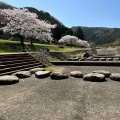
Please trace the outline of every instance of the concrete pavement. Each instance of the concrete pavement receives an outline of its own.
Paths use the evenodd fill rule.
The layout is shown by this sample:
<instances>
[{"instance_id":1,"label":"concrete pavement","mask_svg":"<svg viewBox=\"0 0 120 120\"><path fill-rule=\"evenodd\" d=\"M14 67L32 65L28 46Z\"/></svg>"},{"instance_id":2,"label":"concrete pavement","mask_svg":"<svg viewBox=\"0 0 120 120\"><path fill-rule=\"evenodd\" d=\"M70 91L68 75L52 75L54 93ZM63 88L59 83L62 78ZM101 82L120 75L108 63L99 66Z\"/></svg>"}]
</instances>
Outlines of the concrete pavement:
<instances>
[{"instance_id":1,"label":"concrete pavement","mask_svg":"<svg viewBox=\"0 0 120 120\"><path fill-rule=\"evenodd\" d=\"M115 81L111 81L108 77L106 82L89 82L79 78L75 78L69 77L68 79L60 80L52 80L48 77L49 78L41 79L35 78L34 74L32 77L25 79L20 79L20 82L16 84L3 86L0 86L0 120L119 120L120 116L120 82ZM70 71L78 70L82 71L84 75L93 71L102 69L103 70L107 70L111 72L120 72L120 68L118 67L86 66L55 66L55 68L59 71L63 71L67 73L70 73Z\"/></svg>"}]
</instances>

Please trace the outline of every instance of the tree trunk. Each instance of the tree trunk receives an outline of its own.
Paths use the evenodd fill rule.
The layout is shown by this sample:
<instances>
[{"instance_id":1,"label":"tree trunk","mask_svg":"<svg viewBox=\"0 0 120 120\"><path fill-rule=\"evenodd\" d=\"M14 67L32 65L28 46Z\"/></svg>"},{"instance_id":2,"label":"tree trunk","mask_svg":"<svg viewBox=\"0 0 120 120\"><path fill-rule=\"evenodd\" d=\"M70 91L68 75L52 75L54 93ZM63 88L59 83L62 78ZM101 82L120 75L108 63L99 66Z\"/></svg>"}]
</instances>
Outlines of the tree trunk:
<instances>
[{"instance_id":1,"label":"tree trunk","mask_svg":"<svg viewBox=\"0 0 120 120\"><path fill-rule=\"evenodd\" d=\"M18 34L16 34L12 36L20 38L20 42L22 50L23 52L25 50L24 39L24 37Z\"/></svg>"},{"instance_id":2,"label":"tree trunk","mask_svg":"<svg viewBox=\"0 0 120 120\"><path fill-rule=\"evenodd\" d=\"M31 38L30 41L31 46L33 46L33 43Z\"/></svg>"},{"instance_id":3,"label":"tree trunk","mask_svg":"<svg viewBox=\"0 0 120 120\"><path fill-rule=\"evenodd\" d=\"M24 51L25 48L24 41L23 37L19 38L21 39L21 46Z\"/></svg>"}]
</instances>

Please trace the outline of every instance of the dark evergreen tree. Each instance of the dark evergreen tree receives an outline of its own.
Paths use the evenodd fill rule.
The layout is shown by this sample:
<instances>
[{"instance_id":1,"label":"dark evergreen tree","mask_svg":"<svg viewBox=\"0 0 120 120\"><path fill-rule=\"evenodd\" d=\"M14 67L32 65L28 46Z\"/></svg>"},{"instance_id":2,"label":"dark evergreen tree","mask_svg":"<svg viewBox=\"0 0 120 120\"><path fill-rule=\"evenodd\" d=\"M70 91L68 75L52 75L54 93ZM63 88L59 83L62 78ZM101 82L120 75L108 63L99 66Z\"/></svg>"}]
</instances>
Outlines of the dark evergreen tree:
<instances>
[{"instance_id":1,"label":"dark evergreen tree","mask_svg":"<svg viewBox=\"0 0 120 120\"><path fill-rule=\"evenodd\" d=\"M58 40L63 36L64 36L67 30L67 28L63 25L57 25L57 27L56 28L52 30L53 36L54 39Z\"/></svg>"},{"instance_id":2,"label":"dark evergreen tree","mask_svg":"<svg viewBox=\"0 0 120 120\"><path fill-rule=\"evenodd\" d=\"M66 31L65 35L71 35L72 37L73 33L73 30L70 28L69 27L67 31Z\"/></svg>"},{"instance_id":3,"label":"dark evergreen tree","mask_svg":"<svg viewBox=\"0 0 120 120\"><path fill-rule=\"evenodd\" d=\"M84 40L85 39L84 36L83 29L82 31L81 27L78 27L74 30L73 35L79 38L80 39Z\"/></svg>"}]
</instances>

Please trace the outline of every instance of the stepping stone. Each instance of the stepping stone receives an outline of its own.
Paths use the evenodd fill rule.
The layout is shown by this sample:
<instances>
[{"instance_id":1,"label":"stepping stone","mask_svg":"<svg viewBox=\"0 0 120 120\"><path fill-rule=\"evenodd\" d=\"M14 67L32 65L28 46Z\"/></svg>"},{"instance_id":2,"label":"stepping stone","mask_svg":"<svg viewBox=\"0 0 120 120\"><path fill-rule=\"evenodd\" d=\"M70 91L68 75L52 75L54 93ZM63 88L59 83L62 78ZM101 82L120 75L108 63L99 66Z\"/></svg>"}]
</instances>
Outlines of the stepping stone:
<instances>
[{"instance_id":1,"label":"stepping stone","mask_svg":"<svg viewBox=\"0 0 120 120\"><path fill-rule=\"evenodd\" d=\"M45 69L43 68L34 68L30 70L31 74L35 74L35 72L40 71L45 71Z\"/></svg>"},{"instance_id":2,"label":"stepping stone","mask_svg":"<svg viewBox=\"0 0 120 120\"><path fill-rule=\"evenodd\" d=\"M31 77L31 72L29 71L20 71L13 74L15 75L19 78L24 78Z\"/></svg>"},{"instance_id":3,"label":"stepping stone","mask_svg":"<svg viewBox=\"0 0 120 120\"><path fill-rule=\"evenodd\" d=\"M85 75L83 79L83 80L88 81L97 82L101 82L105 81L105 75L98 73L90 73L86 75Z\"/></svg>"},{"instance_id":4,"label":"stepping stone","mask_svg":"<svg viewBox=\"0 0 120 120\"><path fill-rule=\"evenodd\" d=\"M80 57L74 57L72 58L79 59L80 59Z\"/></svg>"},{"instance_id":5,"label":"stepping stone","mask_svg":"<svg viewBox=\"0 0 120 120\"><path fill-rule=\"evenodd\" d=\"M106 58L100 58L100 61L106 61Z\"/></svg>"},{"instance_id":6,"label":"stepping stone","mask_svg":"<svg viewBox=\"0 0 120 120\"><path fill-rule=\"evenodd\" d=\"M83 78L83 73L80 71L72 71L71 73L70 71L70 76L78 78Z\"/></svg>"},{"instance_id":7,"label":"stepping stone","mask_svg":"<svg viewBox=\"0 0 120 120\"><path fill-rule=\"evenodd\" d=\"M67 74L60 72L54 72L50 74L51 79L65 79L69 77Z\"/></svg>"},{"instance_id":8,"label":"stepping stone","mask_svg":"<svg viewBox=\"0 0 120 120\"><path fill-rule=\"evenodd\" d=\"M120 59L118 58L113 58L113 61L119 61Z\"/></svg>"},{"instance_id":9,"label":"stepping stone","mask_svg":"<svg viewBox=\"0 0 120 120\"><path fill-rule=\"evenodd\" d=\"M68 58L67 62L68 61L72 61L72 58Z\"/></svg>"},{"instance_id":10,"label":"stepping stone","mask_svg":"<svg viewBox=\"0 0 120 120\"><path fill-rule=\"evenodd\" d=\"M111 73L108 71L103 70L99 70L97 71L93 71L93 73L99 73L104 75L106 75L104 76L109 78Z\"/></svg>"},{"instance_id":11,"label":"stepping stone","mask_svg":"<svg viewBox=\"0 0 120 120\"><path fill-rule=\"evenodd\" d=\"M110 78L111 80L120 81L120 73L112 73L110 76Z\"/></svg>"},{"instance_id":12,"label":"stepping stone","mask_svg":"<svg viewBox=\"0 0 120 120\"><path fill-rule=\"evenodd\" d=\"M112 58L106 58L107 61L112 61L114 59Z\"/></svg>"},{"instance_id":13,"label":"stepping stone","mask_svg":"<svg viewBox=\"0 0 120 120\"><path fill-rule=\"evenodd\" d=\"M38 78L44 78L49 77L51 72L49 71L37 71L36 73L35 71L35 76Z\"/></svg>"},{"instance_id":14,"label":"stepping stone","mask_svg":"<svg viewBox=\"0 0 120 120\"><path fill-rule=\"evenodd\" d=\"M68 58L67 62L68 61L79 61L79 57L74 57L76 58Z\"/></svg>"},{"instance_id":15,"label":"stepping stone","mask_svg":"<svg viewBox=\"0 0 120 120\"><path fill-rule=\"evenodd\" d=\"M85 59L87 60L85 61L91 61L93 59L90 57Z\"/></svg>"},{"instance_id":16,"label":"stepping stone","mask_svg":"<svg viewBox=\"0 0 120 120\"><path fill-rule=\"evenodd\" d=\"M19 81L18 77L13 75L3 75L5 76L0 76L0 85L4 85L11 84L18 83Z\"/></svg>"},{"instance_id":17,"label":"stepping stone","mask_svg":"<svg viewBox=\"0 0 120 120\"><path fill-rule=\"evenodd\" d=\"M86 58L82 58L80 59L78 60L80 61L85 61Z\"/></svg>"},{"instance_id":18,"label":"stepping stone","mask_svg":"<svg viewBox=\"0 0 120 120\"><path fill-rule=\"evenodd\" d=\"M99 61L99 58L93 58L93 61Z\"/></svg>"}]
</instances>

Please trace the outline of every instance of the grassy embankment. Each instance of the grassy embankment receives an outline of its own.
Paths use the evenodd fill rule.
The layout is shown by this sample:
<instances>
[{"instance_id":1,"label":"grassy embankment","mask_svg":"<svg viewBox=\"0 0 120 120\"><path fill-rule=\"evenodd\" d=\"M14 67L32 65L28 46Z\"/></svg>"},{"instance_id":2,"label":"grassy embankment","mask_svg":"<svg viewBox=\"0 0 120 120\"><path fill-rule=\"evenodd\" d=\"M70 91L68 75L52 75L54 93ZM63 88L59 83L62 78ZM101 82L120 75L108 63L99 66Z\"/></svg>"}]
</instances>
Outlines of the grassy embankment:
<instances>
[{"instance_id":1,"label":"grassy embankment","mask_svg":"<svg viewBox=\"0 0 120 120\"><path fill-rule=\"evenodd\" d=\"M68 46L63 47L65 48L60 48L59 45L55 45L41 44L34 43L32 47L29 42L23 42L25 43L25 47L30 49L31 52L35 52L40 50L40 48L44 48L42 47L47 48L52 52L66 52L78 50L85 49L85 48L74 47ZM19 41L4 40L0 39L0 53L6 53L10 52L8 53L13 52L21 52L21 46Z\"/></svg>"}]
</instances>

